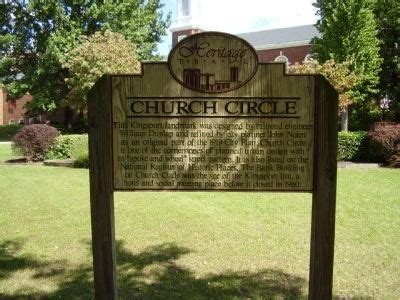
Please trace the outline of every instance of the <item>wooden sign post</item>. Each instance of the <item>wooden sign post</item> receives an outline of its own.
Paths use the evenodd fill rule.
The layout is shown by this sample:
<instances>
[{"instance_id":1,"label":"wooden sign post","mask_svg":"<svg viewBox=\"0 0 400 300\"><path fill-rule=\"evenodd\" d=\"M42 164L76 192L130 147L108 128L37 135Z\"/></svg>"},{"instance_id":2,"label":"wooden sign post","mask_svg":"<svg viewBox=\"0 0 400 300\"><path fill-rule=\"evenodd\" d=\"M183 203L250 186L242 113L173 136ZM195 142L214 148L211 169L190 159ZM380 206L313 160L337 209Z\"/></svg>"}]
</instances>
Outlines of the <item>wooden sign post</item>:
<instances>
[{"instance_id":1,"label":"wooden sign post","mask_svg":"<svg viewBox=\"0 0 400 300\"><path fill-rule=\"evenodd\" d=\"M259 64L255 51L245 40L224 33L206 32L182 40L171 52L167 62L143 63L141 75L105 75L98 81L89 94L89 139L91 206L95 296L99 299L117 299L116 285L113 191L176 190L283 191L313 193L309 295L309 299L326 299L332 297L332 286L336 184L336 166L338 94L321 75L286 75L284 64Z\"/></svg>"}]
</instances>

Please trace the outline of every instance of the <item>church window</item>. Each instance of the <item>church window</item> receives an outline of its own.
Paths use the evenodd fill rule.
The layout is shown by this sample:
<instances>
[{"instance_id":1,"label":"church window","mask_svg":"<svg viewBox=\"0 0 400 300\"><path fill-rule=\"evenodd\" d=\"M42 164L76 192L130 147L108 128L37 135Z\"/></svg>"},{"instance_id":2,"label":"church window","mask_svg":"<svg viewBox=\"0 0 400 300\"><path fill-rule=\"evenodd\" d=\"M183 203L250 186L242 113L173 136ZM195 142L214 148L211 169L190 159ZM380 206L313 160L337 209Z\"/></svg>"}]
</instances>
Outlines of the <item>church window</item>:
<instances>
[{"instance_id":1,"label":"church window","mask_svg":"<svg viewBox=\"0 0 400 300\"><path fill-rule=\"evenodd\" d=\"M317 64L317 60L313 58L312 54L307 54L304 59L303 63L306 64Z\"/></svg>"},{"instance_id":2,"label":"church window","mask_svg":"<svg viewBox=\"0 0 400 300\"><path fill-rule=\"evenodd\" d=\"M187 35L179 35L177 39L178 39L178 43L179 42L183 39L187 37Z\"/></svg>"},{"instance_id":3,"label":"church window","mask_svg":"<svg viewBox=\"0 0 400 300\"><path fill-rule=\"evenodd\" d=\"M283 56L282 51L280 51L280 55L276 57L274 61L277 62L283 62L287 64L288 66L289 62L288 58L284 55Z\"/></svg>"}]
</instances>

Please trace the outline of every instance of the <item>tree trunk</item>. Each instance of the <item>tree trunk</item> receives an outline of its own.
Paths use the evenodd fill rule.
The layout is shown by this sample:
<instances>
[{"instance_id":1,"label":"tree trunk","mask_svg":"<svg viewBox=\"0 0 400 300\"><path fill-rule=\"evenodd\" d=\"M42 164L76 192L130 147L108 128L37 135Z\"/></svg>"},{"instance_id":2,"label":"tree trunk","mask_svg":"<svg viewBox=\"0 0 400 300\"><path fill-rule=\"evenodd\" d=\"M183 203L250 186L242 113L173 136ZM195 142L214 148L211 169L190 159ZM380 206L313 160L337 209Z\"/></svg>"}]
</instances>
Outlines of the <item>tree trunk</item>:
<instances>
[{"instance_id":1,"label":"tree trunk","mask_svg":"<svg viewBox=\"0 0 400 300\"><path fill-rule=\"evenodd\" d=\"M341 129L341 131L347 132L348 130L348 108L347 106L341 111L340 115Z\"/></svg>"},{"instance_id":2,"label":"tree trunk","mask_svg":"<svg viewBox=\"0 0 400 300\"><path fill-rule=\"evenodd\" d=\"M64 125L65 129L71 129L72 127L72 123L73 113L70 107L68 106L67 105L64 109L64 117L65 115L64 121Z\"/></svg>"}]
</instances>

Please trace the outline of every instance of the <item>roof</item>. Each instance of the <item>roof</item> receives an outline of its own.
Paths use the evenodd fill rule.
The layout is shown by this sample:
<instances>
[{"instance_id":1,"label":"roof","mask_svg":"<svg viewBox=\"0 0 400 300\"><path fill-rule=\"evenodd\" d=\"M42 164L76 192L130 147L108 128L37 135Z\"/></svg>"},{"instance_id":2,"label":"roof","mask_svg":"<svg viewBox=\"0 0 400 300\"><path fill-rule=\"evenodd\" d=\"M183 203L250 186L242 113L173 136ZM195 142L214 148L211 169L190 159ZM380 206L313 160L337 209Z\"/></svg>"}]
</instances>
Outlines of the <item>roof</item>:
<instances>
[{"instance_id":1,"label":"roof","mask_svg":"<svg viewBox=\"0 0 400 300\"><path fill-rule=\"evenodd\" d=\"M292 27L266 30L237 34L236 35L246 40L257 50L279 48L290 47L304 45L308 45L313 37L320 36L320 34L314 25L304 25Z\"/></svg>"}]
</instances>

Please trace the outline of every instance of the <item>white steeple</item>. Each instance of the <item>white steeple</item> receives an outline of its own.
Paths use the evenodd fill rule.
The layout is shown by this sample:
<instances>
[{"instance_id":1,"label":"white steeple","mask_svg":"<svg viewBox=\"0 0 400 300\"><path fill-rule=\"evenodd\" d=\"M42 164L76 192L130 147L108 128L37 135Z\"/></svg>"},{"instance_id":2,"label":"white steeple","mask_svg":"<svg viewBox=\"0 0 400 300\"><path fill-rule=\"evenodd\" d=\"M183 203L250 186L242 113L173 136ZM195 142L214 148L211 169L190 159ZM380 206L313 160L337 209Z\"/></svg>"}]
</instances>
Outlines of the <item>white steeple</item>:
<instances>
[{"instance_id":1,"label":"white steeple","mask_svg":"<svg viewBox=\"0 0 400 300\"><path fill-rule=\"evenodd\" d=\"M173 22L171 26L171 32L193 29L200 29L200 18L201 14L200 9L201 9L200 2L202 0L177 0L177 17Z\"/></svg>"}]
</instances>

